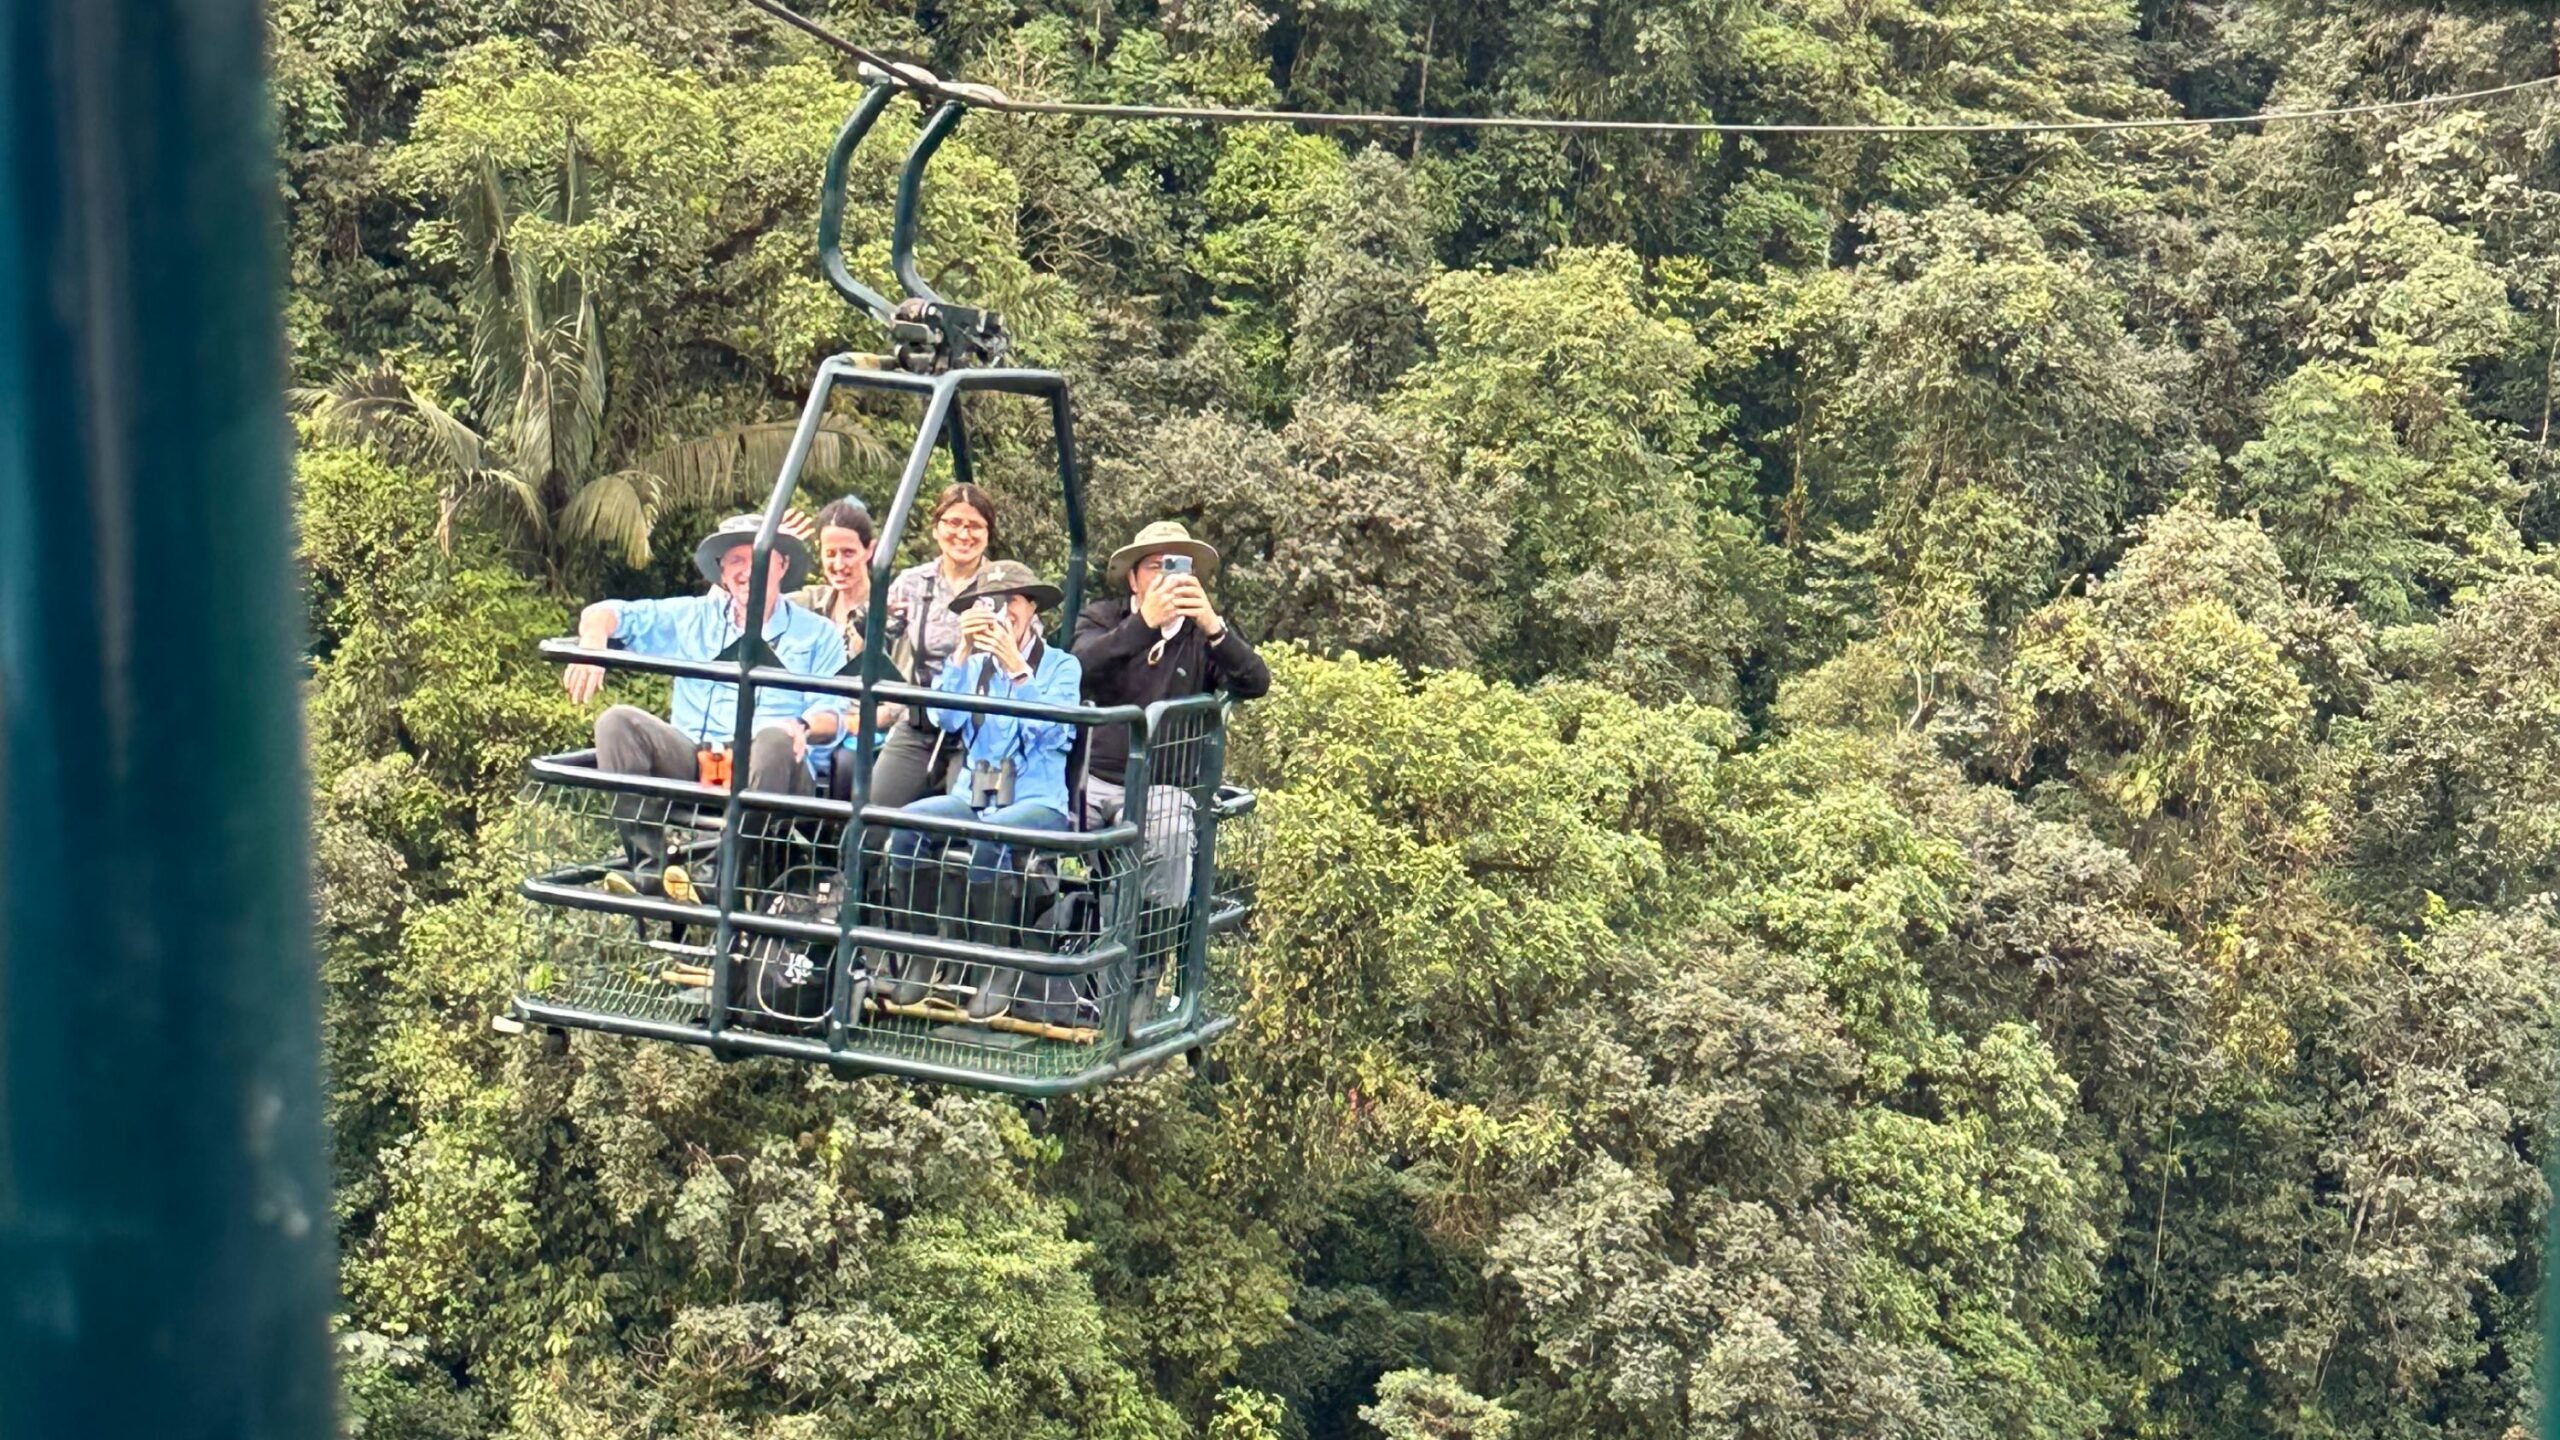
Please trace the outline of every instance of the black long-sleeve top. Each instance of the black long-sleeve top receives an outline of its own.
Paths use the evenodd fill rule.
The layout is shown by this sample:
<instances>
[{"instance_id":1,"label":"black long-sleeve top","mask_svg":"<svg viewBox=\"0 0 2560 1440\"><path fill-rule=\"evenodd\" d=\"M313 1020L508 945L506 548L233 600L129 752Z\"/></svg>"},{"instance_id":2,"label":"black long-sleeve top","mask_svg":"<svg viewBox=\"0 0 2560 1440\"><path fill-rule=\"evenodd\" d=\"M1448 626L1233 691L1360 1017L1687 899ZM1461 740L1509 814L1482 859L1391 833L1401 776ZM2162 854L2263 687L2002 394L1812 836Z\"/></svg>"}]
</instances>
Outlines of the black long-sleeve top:
<instances>
[{"instance_id":1,"label":"black long-sleeve top","mask_svg":"<svg viewBox=\"0 0 2560 1440\"><path fill-rule=\"evenodd\" d=\"M1083 694L1095 705L1146 704L1218 689L1239 700L1256 699L1269 691L1270 675L1267 665L1230 623L1215 642L1208 641L1197 623L1185 623L1151 665L1148 656L1163 636L1138 613L1132 600L1124 597L1085 605L1075 625L1072 650L1083 668ZM1116 785L1125 783L1129 741L1124 727L1108 726L1095 729L1088 754L1089 773Z\"/></svg>"}]
</instances>

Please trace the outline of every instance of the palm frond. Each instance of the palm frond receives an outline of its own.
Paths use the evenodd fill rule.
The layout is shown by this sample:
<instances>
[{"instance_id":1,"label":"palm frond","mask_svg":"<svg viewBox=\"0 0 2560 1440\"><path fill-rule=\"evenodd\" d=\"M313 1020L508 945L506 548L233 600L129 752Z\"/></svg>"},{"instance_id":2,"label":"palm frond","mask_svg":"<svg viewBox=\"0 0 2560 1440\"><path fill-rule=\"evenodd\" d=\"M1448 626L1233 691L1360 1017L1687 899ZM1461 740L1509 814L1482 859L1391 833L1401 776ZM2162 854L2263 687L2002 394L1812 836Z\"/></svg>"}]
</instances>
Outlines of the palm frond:
<instances>
[{"instance_id":1,"label":"palm frond","mask_svg":"<svg viewBox=\"0 0 2560 1440\"><path fill-rule=\"evenodd\" d=\"M416 421L441 459L443 468L456 475L485 468L489 465L488 445L484 437L465 422L427 396L411 391L410 402Z\"/></svg>"},{"instance_id":2,"label":"palm frond","mask_svg":"<svg viewBox=\"0 0 2560 1440\"><path fill-rule=\"evenodd\" d=\"M555 401L555 452L561 474L583 476L593 467L603 446L608 394L607 359L601 314L582 275L566 276L577 292L577 303L561 329L551 361L557 386L567 400L565 410ZM563 412L568 423L561 426Z\"/></svg>"},{"instance_id":3,"label":"palm frond","mask_svg":"<svg viewBox=\"0 0 2560 1440\"><path fill-rule=\"evenodd\" d=\"M451 551L455 519L466 509L484 506L494 511L494 526L505 541L519 550L540 551L548 544L553 530L536 481L506 468L486 467L451 476L441 490L438 534L440 546Z\"/></svg>"},{"instance_id":4,"label":"palm frond","mask_svg":"<svg viewBox=\"0 0 2560 1440\"><path fill-rule=\"evenodd\" d=\"M635 466L662 479L664 499L672 508L761 499L779 474L797 427L795 422L760 422L728 428L713 434L672 444L636 461ZM830 416L821 423L801 475L804 481L848 470L875 472L887 469L895 458L888 446L869 430L845 418Z\"/></svg>"},{"instance_id":5,"label":"palm frond","mask_svg":"<svg viewBox=\"0 0 2560 1440\"><path fill-rule=\"evenodd\" d=\"M592 544L618 551L625 563L636 568L649 563L651 531L660 508L658 478L640 470L622 470L594 479L580 488L562 514L560 532L565 543Z\"/></svg>"},{"instance_id":6,"label":"palm frond","mask_svg":"<svg viewBox=\"0 0 2560 1440\"><path fill-rule=\"evenodd\" d=\"M487 440L472 426L411 386L394 365L385 363L343 372L324 387L299 387L290 392L290 402L313 419L323 437L335 443L370 447L390 461L458 477L485 468L489 463Z\"/></svg>"},{"instance_id":7,"label":"palm frond","mask_svg":"<svg viewBox=\"0 0 2560 1440\"><path fill-rule=\"evenodd\" d=\"M548 358L553 327L542 320L533 286L520 286L514 321L521 337L525 362L517 384L509 437L516 469L546 476L554 473L554 376Z\"/></svg>"},{"instance_id":8,"label":"palm frond","mask_svg":"<svg viewBox=\"0 0 2560 1440\"><path fill-rule=\"evenodd\" d=\"M460 297L471 338L471 388L476 409L483 415L498 415L513 407L528 359L517 309L523 298L509 239L509 210L507 196L493 156L483 155L477 184L466 189L455 209L473 259Z\"/></svg>"}]
</instances>

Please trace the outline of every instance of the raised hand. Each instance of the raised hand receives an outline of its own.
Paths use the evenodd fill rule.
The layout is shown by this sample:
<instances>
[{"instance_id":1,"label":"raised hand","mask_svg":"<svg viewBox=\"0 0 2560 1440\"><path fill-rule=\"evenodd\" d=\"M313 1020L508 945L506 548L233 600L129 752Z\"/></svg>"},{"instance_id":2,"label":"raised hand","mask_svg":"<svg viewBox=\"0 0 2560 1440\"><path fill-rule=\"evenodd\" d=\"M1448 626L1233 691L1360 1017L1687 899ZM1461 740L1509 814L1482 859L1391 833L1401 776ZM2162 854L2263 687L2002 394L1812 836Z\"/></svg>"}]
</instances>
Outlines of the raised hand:
<instances>
[{"instance_id":1,"label":"raised hand","mask_svg":"<svg viewBox=\"0 0 2560 1440\"><path fill-rule=\"evenodd\" d=\"M1025 668L1020 649L1008 627L990 618L988 633L982 643L999 667L1009 676L1016 674Z\"/></svg>"},{"instance_id":2,"label":"raised hand","mask_svg":"<svg viewBox=\"0 0 2560 1440\"><path fill-rule=\"evenodd\" d=\"M1214 636L1223 629L1223 623L1210 603L1205 590L1194 577L1186 575L1167 576L1170 603L1173 614L1190 620L1207 634Z\"/></svg>"},{"instance_id":3,"label":"raised hand","mask_svg":"<svg viewBox=\"0 0 2560 1440\"><path fill-rule=\"evenodd\" d=\"M1141 618L1150 628L1160 629L1172 619L1176 612L1174 596L1178 593L1178 584L1184 580L1180 575L1160 575L1138 598L1138 607Z\"/></svg>"}]
</instances>

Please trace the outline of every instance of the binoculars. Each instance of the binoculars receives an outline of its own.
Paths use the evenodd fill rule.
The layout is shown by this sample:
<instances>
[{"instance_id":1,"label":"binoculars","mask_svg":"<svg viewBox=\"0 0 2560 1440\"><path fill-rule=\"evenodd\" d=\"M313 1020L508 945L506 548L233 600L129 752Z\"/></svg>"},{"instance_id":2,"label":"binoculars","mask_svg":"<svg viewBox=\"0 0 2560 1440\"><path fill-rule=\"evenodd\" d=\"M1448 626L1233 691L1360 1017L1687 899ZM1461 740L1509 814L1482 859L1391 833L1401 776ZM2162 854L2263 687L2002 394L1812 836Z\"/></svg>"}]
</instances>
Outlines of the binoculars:
<instances>
[{"instance_id":1,"label":"binoculars","mask_svg":"<svg viewBox=\"0 0 2560 1440\"><path fill-rule=\"evenodd\" d=\"M1015 763L1009 760L998 764L971 762L969 802L973 811L1012 805L1014 801L1017 774Z\"/></svg>"}]
</instances>

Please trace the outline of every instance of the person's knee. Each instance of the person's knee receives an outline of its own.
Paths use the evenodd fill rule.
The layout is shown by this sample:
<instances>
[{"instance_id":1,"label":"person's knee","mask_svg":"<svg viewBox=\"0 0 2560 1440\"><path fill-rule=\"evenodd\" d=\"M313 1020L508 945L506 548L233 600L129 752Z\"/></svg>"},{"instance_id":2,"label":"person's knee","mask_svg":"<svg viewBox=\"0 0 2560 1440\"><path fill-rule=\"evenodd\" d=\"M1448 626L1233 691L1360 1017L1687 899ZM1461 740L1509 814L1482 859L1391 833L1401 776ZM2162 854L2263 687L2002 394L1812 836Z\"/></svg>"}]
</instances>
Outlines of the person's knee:
<instances>
[{"instance_id":1,"label":"person's knee","mask_svg":"<svg viewBox=\"0 0 2560 1440\"><path fill-rule=\"evenodd\" d=\"M1088 828L1099 829L1118 822L1122 806L1120 797L1089 789L1081 801L1084 825Z\"/></svg>"},{"instance_id":2,"label":"person's knee","mask_svg":"<svg viewBox=\"0 0 2560 1440\"><path fill-rule=\"evenodd\" d=\"M595 724L595 733L599 744L624 742L636 739L638 734L638 722L651 718L648 712L627 704L617 704L609 707L599 715Z\"/></svg>"},{"instance_id":3,"label":"person's knee","mask_svg":"<svg viewBox=\"0 0 2560 1440\"><path fill-rule=\"evenodd\" d=\"M761 770L800 762L795 752L794 737L790 731L779 726L768 726L757 731L751 743L750 762L753 768Z\"/></svg>"},{"instance_id":4,"label":"person's knee","mask_svg":"<svg viewBox=\"0 0 2560 1440\"><path fill-rule=\"evenodd\" d=\"M748 747L747 770L749 788L769 792L798 794L809 793L814 789L814 781L809 775L805 762L796 751L792 732L779 727L769 727L756 732Z\"/></svg>"},{"instance_id":5,"label":"person's knee","mask_svg":"<svg viewBox=\"0 0 2560 1440\"><path fill-rule=\"evenodd\" d=\"M897 828L888 833L885 848L892 859L902 867L913 867L923 851L929 838L927 832L909 828Z\"/></svg>"}]
</instances>

